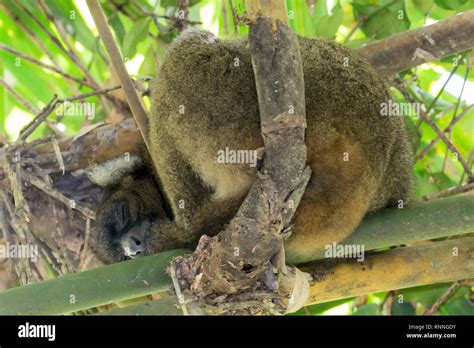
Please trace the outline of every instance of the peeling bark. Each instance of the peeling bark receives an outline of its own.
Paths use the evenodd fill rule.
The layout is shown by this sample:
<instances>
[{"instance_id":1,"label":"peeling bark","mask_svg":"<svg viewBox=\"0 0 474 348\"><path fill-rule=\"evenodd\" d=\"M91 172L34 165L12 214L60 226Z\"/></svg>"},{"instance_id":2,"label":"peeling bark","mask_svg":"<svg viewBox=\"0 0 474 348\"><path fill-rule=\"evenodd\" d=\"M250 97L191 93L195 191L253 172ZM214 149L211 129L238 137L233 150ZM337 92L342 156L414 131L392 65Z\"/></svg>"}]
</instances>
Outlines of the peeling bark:
<instances>
[{"instance_id":1,"label":"peeling bark","mask_svg":"<svg viewBox=\"0 0 474 348\"><path fill-rule=\"evenodd\" d=\"M273 17L263 18L258 11L250 28L249 41L257 88L261 122L261 129L265 147L264 164L236 216L225 230L214 238L202 237L195 253L177 259L175 263L179 286L185 294L191 295L221 308L221 303L238 299L239 306L244 302L245 292L251 293L262 292L267 294L260 303L250 302L248 308L231 308L229 313L255 313L285 310L295 289L304 286L305 279L298 270L287 270L283 256L283 239L288 236L286 230L302 196L310 175L310 170L306 163L306 147L304 141L304 130L306 126L303 72L296 34L285 24ZM282 14L273 6L267 14ZM304 296L304 290L297 296ZM224 297L225 301L215 300ZM230 294L237 295L233 299Z\"/></svg>"}]
</instances>

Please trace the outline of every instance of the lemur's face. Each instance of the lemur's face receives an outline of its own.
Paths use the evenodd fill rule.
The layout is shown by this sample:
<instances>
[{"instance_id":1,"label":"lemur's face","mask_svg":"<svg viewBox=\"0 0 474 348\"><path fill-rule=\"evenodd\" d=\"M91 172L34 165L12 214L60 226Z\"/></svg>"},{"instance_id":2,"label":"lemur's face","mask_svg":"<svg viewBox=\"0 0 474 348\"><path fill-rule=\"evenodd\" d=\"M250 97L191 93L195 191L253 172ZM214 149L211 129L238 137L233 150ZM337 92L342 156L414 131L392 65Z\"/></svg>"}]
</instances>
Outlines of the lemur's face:
<instances>
[{"instance_id":1,"label":"lemur's face","mask_svg":"<svg viewBox=\"0 0 474 348\"><path fill-rule=\"evenodd\" d=\"M96 230L97 228L97 237L103 244L107 246L106 250L98 250L99 254L106 254L100 256L113 262L136 258L147 254L148 242L147 244L148 235L152 221L152 217L146 215L139 209L141 205L138 197L131 195L112 195L110 198L103 202L98 212Z\"/></svg>"},{"instance_id":2,"label":"lemur's face","mask_svg":"<svg viewBox=\"0 0 474 348\"><path fill-rule=\"evenodd\" d=\"M109 194L102 202L97 212L95 240L95 248L98 256L106 262L117 262L142 256L152 253L149 241L152 228L160 230L161 222L168 219L163 208L162 199L158 188L152 178L144 176L136 176L128 175L114 187L109 189Z\"/></svg>"}]
</instances>

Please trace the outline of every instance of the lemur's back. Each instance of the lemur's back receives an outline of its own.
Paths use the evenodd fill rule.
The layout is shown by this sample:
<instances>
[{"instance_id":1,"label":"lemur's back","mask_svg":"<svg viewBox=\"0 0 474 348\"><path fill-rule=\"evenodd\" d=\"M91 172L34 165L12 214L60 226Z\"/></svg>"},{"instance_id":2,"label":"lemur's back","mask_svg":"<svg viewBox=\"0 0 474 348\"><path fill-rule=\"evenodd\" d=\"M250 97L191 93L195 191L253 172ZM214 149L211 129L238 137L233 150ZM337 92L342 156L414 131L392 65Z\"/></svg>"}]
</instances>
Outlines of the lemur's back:
<instances>
[{"instance_id":1,"label":"lemur's back","mask_svg":"<svg viewBox=\"0 0 474 348\"><path fill-rule=\"evenodd\" d=\"M308 161L313 171L312 178L296 215L294 232L287 244L287 251L292 261L307 257L315 250L349 235L367 212L407 199L410 185L411 155L402 117L380 116L381 104L388 102L389 95L383 82L365 61L355 53L336 44L322 40L300 38L300 46L304 71L306 104ZM150 140L159 150L152 153L164 191L171 200L183 194L176 192L176 186L181 180L179 171L169 169L170 166L181 167L180 161L191 167L202 187L187 187L189 191L198 190L189 197L204 197L202 205L208 207L195 214L196 223L189 226L200 231L208 227L204 221L225 223L235 212L249 188L256 170L248 164L224 164L217 161L219 150L252 150L262 147L258 106L254 77L249 54L244 41L222 42L205 33L188 33L172 44L154 84L152 113L158 115L150 121Z\"/></svg>"}]
</instances>

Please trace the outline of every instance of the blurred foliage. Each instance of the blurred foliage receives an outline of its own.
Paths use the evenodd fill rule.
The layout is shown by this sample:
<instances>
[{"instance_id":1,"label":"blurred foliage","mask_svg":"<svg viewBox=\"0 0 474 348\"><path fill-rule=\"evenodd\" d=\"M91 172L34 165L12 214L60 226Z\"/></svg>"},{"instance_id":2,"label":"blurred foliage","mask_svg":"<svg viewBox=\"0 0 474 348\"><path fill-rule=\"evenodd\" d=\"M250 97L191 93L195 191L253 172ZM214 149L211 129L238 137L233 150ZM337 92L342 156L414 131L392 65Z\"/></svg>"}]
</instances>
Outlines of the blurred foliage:
<instances>
[{"instance_id":1,"label":"blurred foliage","mask_svg":"<svg viewBox=\"0 0 474 348\"><path fill-rule=\"evenodd\" d=\"M188 9L180 9L177 0L110 0L101 2L131 75L136 78L155 75L155 56L162 58L167 46L184 26L204 28L223 38L246 37L248 30L245 21L244 0L192 0ZM68 50L64 38L60 38L58 25L63 29L71 46L90 75L99 86L112 86L111 73L104 47L97 38L97 33L84 0L65 1L53 0L0 0L0 42L47 64L56 66L73 76L83 78L83 71L48 36L48 31ZM290 26L300 35L311 37L317 36L329 39L350 47L354 47L401 32L417 28L474 8L474 0L287 0ZM474 102L474 74L469 69L472 59L470 52L423 65L401 74L402 83L412 98L430 110L430 116L441 129L447 127L453 118ZM3 72L2 79L36 109L44 107L55 93L61 98L89 92L91 88L66 79L61 75L45 69L6 51L0 49L0 66ZM415 198L465 183L467 179L459 162L442 141L438 141L426 155L417 162L414 170L415 182ZM35 116L4 87L0 86L1 105L0 122L0 140L15 140L20 130ZM446 289L448 285L434 285L400 291L394 294L390 313L411 315L432 304ZM311 306L296 313L318 315L325 313L365 315L386 313L380 304L388 294L369 295L367 302L360 305L349 299ZM91 120L84 116L60 116L53 114L48 117L67 136L74 135L86 126L111 119L113 112L108 111L98 97L90 97L87 101L96 104L96 116ZM453 128L448 136L464 158L472 164L474 139L474 109L471 109ZM413 114L406 118L417 154L436 137L436 133L424 122L420 124L417 115ZM440 308L441 314L473 314L473 306L468 297L473 295L465 288L460 288L451 299ZM33 140L54 134L43 123L28 139ZM392 87L395 99L400 102L408 102L398 90ZM54 17L56 24L46 17L48 12ZM397 295L403 295L404 301L397 301ZM450 82L442 88L450 75ZM466 84L461 96L464 80Z\"/></svg>"}]
</instances>

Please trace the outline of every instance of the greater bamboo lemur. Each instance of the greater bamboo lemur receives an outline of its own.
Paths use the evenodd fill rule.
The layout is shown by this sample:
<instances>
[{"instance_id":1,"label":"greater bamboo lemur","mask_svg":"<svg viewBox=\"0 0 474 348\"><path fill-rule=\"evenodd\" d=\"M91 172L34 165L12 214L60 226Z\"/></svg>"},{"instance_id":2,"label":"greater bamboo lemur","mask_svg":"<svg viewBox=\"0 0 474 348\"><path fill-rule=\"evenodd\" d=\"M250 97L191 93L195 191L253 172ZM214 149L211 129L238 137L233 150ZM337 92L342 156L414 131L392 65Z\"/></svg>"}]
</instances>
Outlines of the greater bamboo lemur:
<instances>
[{"instance_id":1,"label":"greater bamboo lemur","mask_svg":"<svg viewBox=\"0 0 474 348\"><path fill-rule=\"evenodd\" d=\"M108 263L169 249L194 246L202 234L215 234L234 216L254 180L257 169L248 163L223 163L217 159L221 151L255 150L262 147L259 112L254 74L246 41L223 41L204 31L187 31L171 44L152 86L152 108L149 121L150 158L119 158L90 169L89 175L92 180L108 189L98 213L94 245L100 257ZM322 39L299 37L304 72L307 122L306 141L312 176L295 216L293 234L284 244L290 261L297 262L309 258L313 252L349 236L368 212L406 201L410 191L412 156L402 116L381 116L381 107L391 99L386 85L365 59L352 50Z\"/></svg>"}]
</instances>

